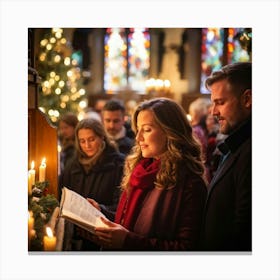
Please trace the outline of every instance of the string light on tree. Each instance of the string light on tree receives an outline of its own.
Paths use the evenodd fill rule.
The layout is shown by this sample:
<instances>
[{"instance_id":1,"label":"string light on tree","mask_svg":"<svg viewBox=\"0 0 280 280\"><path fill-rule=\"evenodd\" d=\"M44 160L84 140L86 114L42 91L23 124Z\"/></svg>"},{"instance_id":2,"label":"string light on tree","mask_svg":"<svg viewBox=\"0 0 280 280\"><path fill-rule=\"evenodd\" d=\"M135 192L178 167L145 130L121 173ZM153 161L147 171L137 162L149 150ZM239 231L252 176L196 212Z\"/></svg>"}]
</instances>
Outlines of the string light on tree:
<instances>
[{"instance_id":1,"label":"string light on tree","mask_svg":"<svg viewBox=\"0 0 280 280\"><path fill-rule=\"evenodd\" d=\"M38 101L40 110L47 114L52 122L56 124L61 114L71 111L78 115L84 109L79 105L81 101L87 102L86 97L86 92L83 86L83 81L82 72L76 59L72 58L73 50L71 44L63 35L63 28L54 28L50 30L46 29L48 31L40 43L40 48L41 50L39 56L38 71L41 78L42 78Z\"/></svg>"}]
</instances>

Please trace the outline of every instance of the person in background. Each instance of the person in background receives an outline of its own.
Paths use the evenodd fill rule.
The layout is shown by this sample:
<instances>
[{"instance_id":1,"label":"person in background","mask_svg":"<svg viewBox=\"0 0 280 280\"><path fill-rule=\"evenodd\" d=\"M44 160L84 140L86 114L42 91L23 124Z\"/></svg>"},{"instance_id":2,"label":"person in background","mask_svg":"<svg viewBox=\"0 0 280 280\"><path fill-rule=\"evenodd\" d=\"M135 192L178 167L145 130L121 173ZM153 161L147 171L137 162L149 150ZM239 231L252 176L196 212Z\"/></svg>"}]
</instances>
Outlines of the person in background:
<instances>
[{"instance_id":1,"label":"person in background","mask_svg":"<svg viewBox=\"0 0 280 280\"><path fill-rule=\"evenodd\" d=\"M206 116L205 125L206 123L207 135L207 142L206 159L206 163L205 163L208 170L209 181L211 181L218 167L221 157L222 154L217 147L219 143L223 141L227 136L228 135L221 134L219 131L219 123L217 118L211 114L210 113Z\"/></svg>"},{"instance_id":2,"label":"person in background","mask_svg":"<svg viewBox=\"0 0 280 280\"><path fill-rule=\"evenodd\" d=\"M82 119L85 119L90 118L95 119L101 122L102 122L101 116L99 112L98 114L93 108L89 107L87 107L84 111L84 113L82 117Z\"/></svg>"},{"instance_id":3,"label":"person in background","mask_svg":"<svg viewBox=\"0 0 280 280\"><path fill-rule=\"evenodd\" d=\"M126 135L134 140L135 140L135 134L131 128L131 118L138 103L134 100L128 100L125 105L126 110L125 123L126 131L127 129Z\"/></svg>"},{"instance_id":4,"label":"person in background","mask_svg":"<svg viewBox=\"0 0 280 280\"><path fill-rule=\"evenodd\" d=\"M61 116L58 123L58 132L59 146L61 147L60 156L60 173L62 172L65 167L72 158L74 156L75 150L75 130L76 126L78 123L78 119L76 115L74 113L68 112Z\"/></svg>"},{"instance_id":5,"label":"person in background","mask_svg":"<svg viewBox=\"0 0 280 280\"><path fill-rule=\"evenodd\" d=\"M242 63L236 63L224 66L219 71L213 72L211 76L206 79L206 87L211 91L211 99L213 103L212 110L212 114L218 119L221 133L229 136L218 146L223 155L223 160L219 166L215 175L208 187L208 195L201 237L201 249L205 251L252 251L252 147L251 138L252 130L251 126L252 118L252 71L250 62L244 62Z\"/></svg>"},{"instance_id":6,"label":"person in background","mask_svg":"<svg viewBox=\"0 0 280 280\"><path fill-rule=\"evenodd\" d=\"M102 113L102 118L103 124L108 135L110 140L117 145L120 152L126 155L130 152L132 146L134 141L134 135L131 131L131 129L125 121L125 108L121 101L114 99L110 99L112 100L107 101L103 108Z\"/></svg>"},{"instance_id":7,"label":"person in background","mask_svg":"<svg viewBox=\"0 0 280 280\"><path fill-rule=\"evenodd\" d=\"M64 186L78 193L84 197L89 199L93 199L99 202L98 209L110 218L114 218L114 216L120 193L120 184L123 172L124 155L118 152L116 147L111 144L107 136L102 123L96 120L90 118L81 120L77 125L75 132L76 148L77 154L64 170L59 179L59 200L61 195L61 190ZM79 234L78 227L65 220L65 229L63 251L92 251L100 249L98 245L88 240L83 239Z\"/></svg>"},{"instance_id":8,"label":"person in background","mask_svg":"<svg viewBox=\"0 0 280 280\"><path fill-rule=\"evenodd\" d=\"M208 113L208 109L210 102L211 101L205 98L197 98L190 104L189 109L189 114L191 119L191 123L193 131L193 133L195 137L201 145L202 153L202 159L205 165L205 175L209 183L210 181L210 173L206 164L207 156L207 132L205 120Z\"/></svg>"},{"instance_id":9,"label":"person in background","mask_svg":"<svg viewBox=\"0 0 280 280\"><path fill-rule=\"evenodd\" d=\"M87 237L96 239L104 250L137 251L192 251L198 248L199 235L201 227L203 210L207 193L206 184L203 177L204 169L201 159L201 150L198 143L194 140L191 127L181 106L172 100L165 98L156 98L139 104L132 118L132 126L136 136L136 141L131 153L126 158L123 178L121 183L122 193L117 209L114 222L102 218L107 227L96 227L94 236L89 233Z\"/></svg>"},{"instance_id":10,"label":"person in background","mask_svg":"<svg viewBox=\"0 0 280 280\"><path fill-rule=\"evenodd\" d=\"M101 118L102 116L102 112L103 108L105 105L107 101L107 100L102 98L98 98L95 102L93 108L93 110L99 114L100 116Z\"/></svg>"}]
</instances>

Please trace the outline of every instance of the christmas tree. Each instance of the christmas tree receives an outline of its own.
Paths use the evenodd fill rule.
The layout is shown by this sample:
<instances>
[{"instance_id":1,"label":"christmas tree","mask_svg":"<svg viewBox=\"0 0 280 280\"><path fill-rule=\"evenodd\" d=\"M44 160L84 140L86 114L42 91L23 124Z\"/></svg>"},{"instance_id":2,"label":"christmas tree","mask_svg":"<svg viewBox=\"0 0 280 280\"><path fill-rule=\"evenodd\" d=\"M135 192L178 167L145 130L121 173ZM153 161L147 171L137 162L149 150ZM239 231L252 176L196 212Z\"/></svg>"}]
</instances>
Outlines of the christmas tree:
<instances>
[{"instance_id":1,"label":"christmas tree","mask_svg":"<svg viewBox=\"0 0 280 280\"><path fill-rule=\"evenodd\" d=\"M87 105L86 92L83 86L83 81L82 72L79 66L79 62L76 57L70 42L63 36L63 29L59 28L51 28L53 29L48 29L40 43L40 51L38 59L38 72L41 78L41 85L39 88L39 97L38 99L39 109L48 115L52 123L56 124L60 116L67 112L72 112L78 115Z\"/></svg>"}]
</instances>

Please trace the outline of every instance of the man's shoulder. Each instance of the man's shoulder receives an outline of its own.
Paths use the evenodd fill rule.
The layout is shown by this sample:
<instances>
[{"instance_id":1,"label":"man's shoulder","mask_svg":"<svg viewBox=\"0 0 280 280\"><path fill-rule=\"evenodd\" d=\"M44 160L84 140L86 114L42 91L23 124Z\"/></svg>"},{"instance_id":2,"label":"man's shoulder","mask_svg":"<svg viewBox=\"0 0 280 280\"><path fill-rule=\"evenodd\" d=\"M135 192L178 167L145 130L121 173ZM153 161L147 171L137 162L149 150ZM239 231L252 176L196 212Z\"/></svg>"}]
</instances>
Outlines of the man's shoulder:
<instances>
[{"instance_id":1,"label":"man's shoulder","mask_svg":"<svg viewBox=\"0 0 280 280\"><path fill-rule=\"evenodd\" d=\"M127 145L131 146L134 142L134 140L126 136L125 136L121 138L116 140L116 141L118 144L118 145L122 144L123 145Z\"/></svg>"}]
</instances>

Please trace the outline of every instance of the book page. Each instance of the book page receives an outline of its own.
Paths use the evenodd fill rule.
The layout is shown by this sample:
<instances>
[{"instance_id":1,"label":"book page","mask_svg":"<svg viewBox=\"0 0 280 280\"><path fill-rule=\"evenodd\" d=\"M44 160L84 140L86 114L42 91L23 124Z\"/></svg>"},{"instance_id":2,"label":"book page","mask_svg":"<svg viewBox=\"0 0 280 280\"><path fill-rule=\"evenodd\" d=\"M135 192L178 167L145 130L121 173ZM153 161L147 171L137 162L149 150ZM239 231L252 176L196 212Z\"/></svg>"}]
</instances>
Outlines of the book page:
<instances>
[{"instance_id":1,"label":"book page","mask_svg":"<svg viewBox=\"0 0 280 280\"><path fill-rule=\"evenodd\" d=\"M68 217L75 221L75 220L84 224L88 225L92 229L97 226L107 227L100 219L101 216L104 217L106 216L94 207L83 197L77 193L65 187L62 189L61 210L61 216Z\"/></svg>"}]
</instances>

